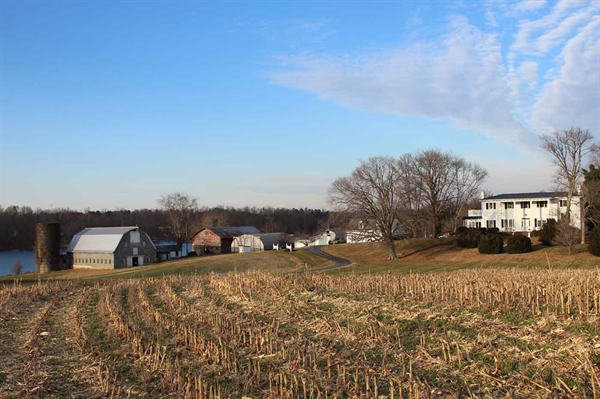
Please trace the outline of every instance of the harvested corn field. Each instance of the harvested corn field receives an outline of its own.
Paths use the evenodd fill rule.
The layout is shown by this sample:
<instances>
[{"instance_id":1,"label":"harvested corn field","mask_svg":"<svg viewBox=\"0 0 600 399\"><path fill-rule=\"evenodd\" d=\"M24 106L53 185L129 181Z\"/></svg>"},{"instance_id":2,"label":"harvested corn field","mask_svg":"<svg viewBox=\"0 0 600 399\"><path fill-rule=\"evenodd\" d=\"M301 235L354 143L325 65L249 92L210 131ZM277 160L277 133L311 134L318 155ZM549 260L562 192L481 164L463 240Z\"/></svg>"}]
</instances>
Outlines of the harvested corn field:
<instances>
[{"instance_id":1,"label":"harvested corn field","mask_svg":"<svg viewBox=\"0 0 600 399\"><path fill-rule=\"evenodd\" d=\"M600 393L600 272L587 270L502 270L468 270L450 273L400 275L361 275L275 274L256 272L86 282L50 282L27 286L14 285L0 289L0 397L48 397L299 398L493 398L504 397L523 398L598 397Z\"/></svg>"}]
</instances>

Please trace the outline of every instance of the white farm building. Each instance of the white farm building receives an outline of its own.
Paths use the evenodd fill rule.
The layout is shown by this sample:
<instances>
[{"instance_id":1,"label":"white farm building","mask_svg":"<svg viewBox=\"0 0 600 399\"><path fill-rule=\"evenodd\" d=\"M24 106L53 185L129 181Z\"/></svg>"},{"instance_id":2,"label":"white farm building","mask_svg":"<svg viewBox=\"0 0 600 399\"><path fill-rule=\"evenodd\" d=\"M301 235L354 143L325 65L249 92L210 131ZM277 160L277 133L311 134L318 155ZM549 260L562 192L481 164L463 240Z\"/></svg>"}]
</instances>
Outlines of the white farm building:
<instances>
[{"instance_id":1,"label":"white farm building","mask_svg":"<svg viewBox=\"0 0 600 399\"><path fill-rule=\"evenodd\" d=\"M257 252L269 250L273 250L273 245L278 245L280 249L285 249L287 244L291 244L292 242L290 236L284 233L266 233L262 234L245 234L234 238L231 247L231 252L236 253Z\"/></svg>"},{"instance_id":2,"label":"white farm building","mask_svg":"<svg viewBox=\"0 0 600 399\"><path fill-rule=\"evenodd\" d=\"M87 268L85 267L108 269L115 269L149 264L157 262L157 250L148 235L135 227L112 227L86 228L75 235L72 239L67 250L67 254L71 259L74 268Z\"/></svg>"},{"instance_id":3,"label":"white farm building","mask_svg":"<svg viewBox=\"0 0 600 399\"><path fill-rule=\"evenodd\" d=\"M380 231L377 227L377 222L373 220L361 221L358 222L358 230L350 230L346 232L346 243L358 243L377 242L382 240L382 235ZM394 239L399 239L408 236L408 231L405 230L398 219L394 219L392 229Z\"/></svg>"},{"instance_id":4,"label":"white farm building","mask_svg":"<svg viewBox=\"0 0 600 399\"><path fill-rule=\"evenodd\" d=\"M567 203L567 192L538 192L536 193L520 193L504 194L481 198L481 209L469 210L467 216L463 218L463 226L474 228L497 228L502 232L527 232L540 229L549 219L560 220L561 216L565 214ZM581 227L580 195L573 195L571 205L571 225L577 228Z\"/></svg>"},{"instance_id":5,"label":"white farm building","mask_svg":"<svg viewBox=\"0 0 600 399\"><path fill-rule=\"evenodd\" d=\"M339 228L332 228L326 230L322 233L318 235L310 237L293 237L293 241L294 249L298 249L309 246L321 246L334 244L345 243L346 241L346 230Z\"/></svg>"}]
</instances>

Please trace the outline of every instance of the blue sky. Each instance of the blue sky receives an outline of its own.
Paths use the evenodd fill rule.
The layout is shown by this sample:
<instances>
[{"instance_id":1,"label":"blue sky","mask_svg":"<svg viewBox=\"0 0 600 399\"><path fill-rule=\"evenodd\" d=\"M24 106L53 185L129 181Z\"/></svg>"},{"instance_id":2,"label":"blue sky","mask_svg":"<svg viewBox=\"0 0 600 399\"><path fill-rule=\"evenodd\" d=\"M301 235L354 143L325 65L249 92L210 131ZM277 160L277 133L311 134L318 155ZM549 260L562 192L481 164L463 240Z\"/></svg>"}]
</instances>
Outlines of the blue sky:
<instances>
[{"instance_id":1,"label":"blue sky","mask_svg":"<svg viewBox=\"0 0 600 399\"><path fill-rule=\"evenodd\" d=\"M484 187L495 193L553 189L549 160L537 147L537 136L574 125L589 129L597 138L600 131L600 6L598 1L466 1L331 2L1 1L0 25L0 130L0 204L102 209L156 207L160 195L181 190L199 198L201 205L327 207L327 189L335 178L349 174L359 161L375 155L398 155L434 147L453 152L488 168L491 176Z\"/></svg>"}]
</instances>

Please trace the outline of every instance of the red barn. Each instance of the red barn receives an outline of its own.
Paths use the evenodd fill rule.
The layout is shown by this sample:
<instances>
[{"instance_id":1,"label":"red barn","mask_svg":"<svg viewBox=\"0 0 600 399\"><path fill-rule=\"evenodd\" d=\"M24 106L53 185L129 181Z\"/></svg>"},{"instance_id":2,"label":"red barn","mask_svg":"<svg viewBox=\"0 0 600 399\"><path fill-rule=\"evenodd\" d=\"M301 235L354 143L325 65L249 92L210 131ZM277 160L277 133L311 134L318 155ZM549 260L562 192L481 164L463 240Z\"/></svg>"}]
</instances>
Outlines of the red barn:
<instances>
[{"instance_id":1,"label":"red barn","mask_svg":"<svg viewBox=\"0 0 600 399\"><path fill-rule=\"evenodd\" d=\"M240 226L238 227L208 227L203 229L196 233L192 239L192 250L196 252L199 255L210 253L210 254L229 253L231 252L231 245L234 238L246 234L258 234L262 233L255 227L251 226Z\"/></svg>"}]
</instances>

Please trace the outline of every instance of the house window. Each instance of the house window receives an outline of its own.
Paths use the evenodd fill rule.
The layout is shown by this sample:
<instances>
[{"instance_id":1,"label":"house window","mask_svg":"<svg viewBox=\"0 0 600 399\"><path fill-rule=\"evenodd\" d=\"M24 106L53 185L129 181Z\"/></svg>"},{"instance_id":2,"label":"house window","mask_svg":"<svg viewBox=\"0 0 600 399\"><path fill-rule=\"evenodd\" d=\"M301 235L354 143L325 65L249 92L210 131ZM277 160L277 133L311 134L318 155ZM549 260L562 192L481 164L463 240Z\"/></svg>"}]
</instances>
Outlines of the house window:
<instances>
[{"instance_id":1,"label":"house window","mask_svg":"<svg viewBox=\"0 0 600 399\"><path fill-rule=\"evenodd\" d=\"M486 222L487 228L495 228L496 226L496 221L494 220L489 220L487 221Z\"/></svg>"},{"instance_id":2,"label":"house window","mask_svg":"<svg viewBox=\"0 0 600 399\"><path fill-rule=\"evenodd\" d=\"M514 227L514 220L512 219L502 219L501 222L502 229L503 228L513 229Z\"/></svg>"},{"instance_id":3,"label":"house window","mask_svg":"<svg viewBox=\"0 0 600 399\"><path fill-rule=\"evenodd\" d=\"M528 201L522 201L524 202L520 202L520 205L521 209L530 208L531 203Z\"/></svg>"},{"instance_id":4,"label":"house window","mask_svg":"<svg viewBox=\"0 0 600 399\"><path fill-rule=\"evenodd\" d=\"M505 203L504 204L504 209L514 209L514 202L507 202Z\"/></svg>"},{"instance_id":5,"label":"house window","mask_svg":"<svg viewBox=\"0 0 600 399\"><path fill-rule=\"evenodd\" d=\"M486 203L486 210L491 210L496 209L496 203Z\"/></svg>"},{"instance_id":6,"label":"house window","mask_svg":"<svg viewBox=\"0 0 600 399\"><path fill-rule=\"evenodd\" d=\"M539 219L541 220L535 219L535 227L541 228L546 222L547 221L545 221L541 219Z\"/></svg>"},{"instance_id":7,"label":"house window","mask_svg":"<svg viewBox=\"0 0 600 399\"><path fill-rule=\"evenodd\" d=\"M536 201L536 206L539 208L543 208L547 207L548 201Z\"/></svg>"},{"instance_id":8,"label":"house window","mask_svg":"<svg viewBox=\"0 0 600 399\"><path fill-rule=\"evenodd\" d=\"M566 207L567 205L567 200L560 200L559 202L559 206L562 207Z\"/></svg>"},{"instance_id":9,"label":"house window","mask_svg":"<svg viewBox=\"0 0 600 399\"><path fill-rule=\"evenodd\" d=\"M138 255L138 248L135 248L134 246L133 251L133 255Z\"/></svg>"}]
</instances>

